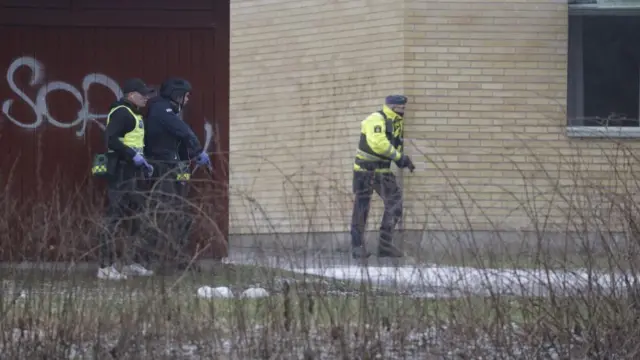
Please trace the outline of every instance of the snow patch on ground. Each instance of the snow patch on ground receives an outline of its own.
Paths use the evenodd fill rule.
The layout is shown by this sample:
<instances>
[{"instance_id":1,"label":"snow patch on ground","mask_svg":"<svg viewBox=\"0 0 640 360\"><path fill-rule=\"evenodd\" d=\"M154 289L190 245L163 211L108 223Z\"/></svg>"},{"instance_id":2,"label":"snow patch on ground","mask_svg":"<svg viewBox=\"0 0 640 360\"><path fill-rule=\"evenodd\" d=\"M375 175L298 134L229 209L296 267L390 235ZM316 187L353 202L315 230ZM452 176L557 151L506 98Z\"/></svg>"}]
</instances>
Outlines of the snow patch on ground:
<instances>
[{"instance_id":1,"label":"snow patch on ground","mask_svg":"<svg viewBox=\"0 0 640 360\"><path fill-rule=\"evenodd\" d=\"M635 286L638 278L636 274L609 273L584 270L564 271L521 269L482 269L466 267L436 266L369 267L359 266L337 266L333 267L298 268L286 269L298 273L314 275L340 280L365 281L375 286L390 286L415 292L427 297L461 294L489 295L498 293L508 295L544 296L553 293L571 296L590 287L602 290L627 289Z\"/></svg>"},{"instance_id":2,"label":"snow patch on ground","mask_svg":"<svg viewBox=\"0 0 640 360\"><path fill-rule=\"evenodd\" d=\"M208 299L217 298L226 298L224 299L234 298L233 291L228 287L215 287L203 286L198 288L196 294L200 298ZM258 298L267 297L271 294L265 289L260 287L250 287L242 292L240 295L241 298Z\"/></svg>"},{"instance_id":3,"label":"snow patch on ground","mask_svg":"<svg viewBox=\"0 0 640 360\"><path fill-rule=\"evenodd\" d=\"M287 261L262 261L262 265L302 274L313 275L335 280L365 282L373 286L383 288L392 288L408 295L424 297L459 297L471 295L482 295L496 294L520 296L545 296L554 295L573 296L586 290L603 292L612 291L628 291L635 288L640 288L638 281L640 274L616 272L610 272L582 269L569 270L533 269L492 269L424 264L393 266L337 265L321 266L316 262L315 266L299 266ZM255 260L244 259L240 260L227 260L228 263L245 264L256 264Z\"/></svg>"},{"instance_id":4,"label":"snow patch on ground","mask_svg":"<svg viewBox=\"0 0 640 360\"><path fill-rule=\"evenodd\" d=\"M203 286L198 288L196 293L198 297L207 299L214 298L233 298L234 296L232 291L230 288L222 286L223 287L217 287Z\"/></svg>"},{"instance_id":5,"label":"snow patch on ground","mask_svg":"<svg viewBox=\"0 0 640 360\"><path fill-rule=\"evenodd\" d=\"M265 289L260 287L253 287L246 289L241 295L241 297L246 298L262 298L267 297L269 296L269 292Z\"/></svg>"}]
</instances>

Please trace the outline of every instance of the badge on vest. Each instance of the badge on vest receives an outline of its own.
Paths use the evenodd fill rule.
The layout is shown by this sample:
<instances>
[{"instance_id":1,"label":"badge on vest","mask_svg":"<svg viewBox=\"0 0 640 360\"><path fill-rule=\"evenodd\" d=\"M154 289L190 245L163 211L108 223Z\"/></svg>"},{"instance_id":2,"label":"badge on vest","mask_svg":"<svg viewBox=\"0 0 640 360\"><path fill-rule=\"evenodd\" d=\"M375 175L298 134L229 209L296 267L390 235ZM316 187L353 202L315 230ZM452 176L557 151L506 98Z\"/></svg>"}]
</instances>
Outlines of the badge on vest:
<instances>
[{"instance_id":1,"label":"badge on vest","mask_svg":"<svg viewBox=\"0 0 640 360\"><path fill-rule=\"evenodd\" d=\"M381 126L377 125L374 128L374 132L377 133L381 133L382 131L382 130Z\"/></svg>"}]
</instances>

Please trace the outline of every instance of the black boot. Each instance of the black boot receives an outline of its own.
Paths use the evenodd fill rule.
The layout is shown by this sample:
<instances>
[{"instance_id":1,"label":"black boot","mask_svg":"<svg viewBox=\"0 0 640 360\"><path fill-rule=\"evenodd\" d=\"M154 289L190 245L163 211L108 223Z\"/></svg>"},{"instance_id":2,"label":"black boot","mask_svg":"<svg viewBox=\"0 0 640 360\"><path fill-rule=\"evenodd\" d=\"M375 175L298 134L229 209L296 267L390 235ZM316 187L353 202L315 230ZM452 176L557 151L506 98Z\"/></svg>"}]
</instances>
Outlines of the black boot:
<instances>
[{"instance_id":1,"label":"black boot","mask_svg":"<svg viewBox=\"0 0 640 360\"><path fill-rule=\"evenodd\" d=\"M380 242L378 248L378 257L395 258L402 258L405 254L399 249L389 242L389 243L381 241Z\"/></svg>"},{"instance_id":2,"label":"black boot","mask_svg":"<svg viewBox=\"0 0 640 360\"><path fill-rule=\"evenodd\" d=\"M371 253L367 251L365 247L363 246L359 246L361 247L354 247L352 250L352 258L355 259L365 259L371 256Z\"/></svg>"}]
</instances>

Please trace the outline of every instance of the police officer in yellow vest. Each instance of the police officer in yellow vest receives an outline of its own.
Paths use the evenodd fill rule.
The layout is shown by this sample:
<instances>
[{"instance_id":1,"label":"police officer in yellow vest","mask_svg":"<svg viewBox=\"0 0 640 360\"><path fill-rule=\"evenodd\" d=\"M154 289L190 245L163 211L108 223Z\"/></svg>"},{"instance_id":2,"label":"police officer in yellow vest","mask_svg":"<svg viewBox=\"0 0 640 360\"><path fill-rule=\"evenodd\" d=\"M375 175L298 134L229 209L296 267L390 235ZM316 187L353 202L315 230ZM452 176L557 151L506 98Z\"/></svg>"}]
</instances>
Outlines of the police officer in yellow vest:
<instances>
[{"instance_id":1,"label":"police officer in yellow vest","mask_svg":"<svg viewBox=\"0 0 640 360\"><path fill-rule=\"evenodd\" d=\"M384 200L384 213L380 229L378 252L378 257L402 257L402 252L392 245L392 237L393 231L402 215L402 192L391 169L391 162L395 162L400 169L407 168L412 172L415 168L409 156L403 154L404 114L407 98L401 95L391 95L386 97L385 104L380 111L371 114L361 122L361 131L358 149L356 153L354 166L353 189L355 197L351 226L352 258L366 258L371 255L365 248L363 239L372 195L374 191Z\"/></svg>"},{"instance_id":2,"label":"police officer in yellow vest","mask_svg":"<svg viewBox=\"0 0 640 360\"><path fill-rule=\"evenodd\" d=\"M100 256L100 268L98 272L98 278L102 279L117 280L125 279L128 275L151 275L151 272L138 263L143 261L141 251L136 251L134 257L134 263L125 266L120 273L114 266L114 253L112 235L116 230L118 224L128 210L139 210L141 204L135 193L138 189L137 182L141 175L149 177L153 174L153 169L143 156L144 140L144 123L141 109L145 107L149 96L153 92L142 80L134 78L126 81L123 85L123 97L111 105L108 115L105 133L108 150L108 168L111 175L108 179L108 199L109 203L107 208L106 231L101 235ZM135 236L140 228L139 223L135 222L133 229Z\"/></svg>"}]
</instances>

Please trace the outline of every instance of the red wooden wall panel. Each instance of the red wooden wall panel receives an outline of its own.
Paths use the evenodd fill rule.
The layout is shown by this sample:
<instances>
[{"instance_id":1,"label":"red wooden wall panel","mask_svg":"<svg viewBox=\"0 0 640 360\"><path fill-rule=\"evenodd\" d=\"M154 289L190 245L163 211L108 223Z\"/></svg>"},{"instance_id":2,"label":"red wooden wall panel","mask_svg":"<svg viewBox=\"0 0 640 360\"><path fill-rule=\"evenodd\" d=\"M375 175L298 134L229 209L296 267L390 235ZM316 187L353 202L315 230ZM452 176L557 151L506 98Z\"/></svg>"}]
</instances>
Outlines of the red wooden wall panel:
<instances>
[{"instance_id":1,"label":"red wooden wall panel","mask_svg":"<svg viewBox=\"0 0 640 360\"><path fill-rule=\"evenodd\" d=\"M216 240L228 238L228 185L229 7L228 1L196 0L177 2L154 1L154 10L141 10L153 2L135 2L135 8L125 1L89 1L85 3L67 0L46 2L49 8L58 8L55 18L39 1L16 2L4 0L0 12L0 32L3 36L3 50L0 54L0 69L4 74L0 81L0 183L4 186L11 174L11 189L3 194L3 199L18 199L23 211L32 215L41 210L33 209L35 198L61 196L66 202L101 200L101 192L90 185L89 166L92 154L103 149L103 126L109 105L120 95L120 84L128 77L141 77L150 84L157 85L168 76L182 76L191 81L194 87L193 97L183 116L202 141L205 137L205 125L217 129L215 186L195 189L217 195L209 211L214 215L221 234ZM48 237L50 231L43 228L41 237L32 234L25 240L18 231L0 234L0 257L7 261L58 255L41 251L42 243L51 242L52 250L60 240ZM211 235L200 232L193 235L196 242L211 241ZM218 257L226 254L226 246L221 246L205 255ZM96 244L94 234L87 234L87 251ZM4 224L5 228L17 228L20 224ZM61 182L67 185L62 189L52 190ZM120 15L117 22L113 22L113 14Z\"/></svg>"}]
</instances>

